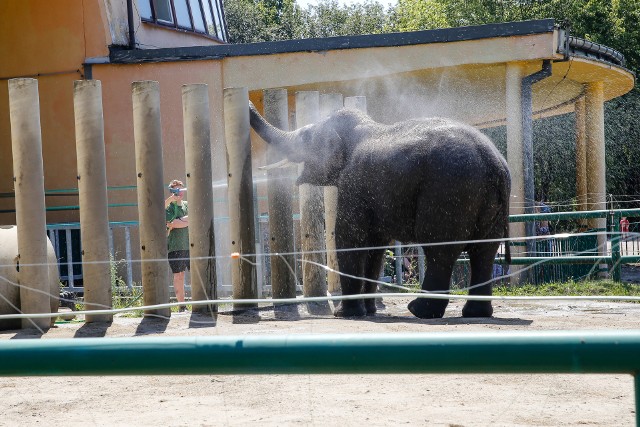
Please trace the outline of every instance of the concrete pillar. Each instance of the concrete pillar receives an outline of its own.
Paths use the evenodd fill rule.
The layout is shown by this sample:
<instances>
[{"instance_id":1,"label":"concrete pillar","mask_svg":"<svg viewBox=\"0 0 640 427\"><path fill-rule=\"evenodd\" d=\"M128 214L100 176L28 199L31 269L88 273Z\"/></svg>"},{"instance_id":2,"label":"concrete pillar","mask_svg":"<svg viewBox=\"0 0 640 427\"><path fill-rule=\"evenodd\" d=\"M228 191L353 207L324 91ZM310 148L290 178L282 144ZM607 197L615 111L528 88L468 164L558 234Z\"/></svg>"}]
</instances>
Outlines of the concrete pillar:
<instances>
[{"instance_id":1,"label":"concrete pillar","mask_svg":"<svg viewBox=\"0 0 640 427\"><path fill-rule=\"evenodd\" d=\"M292 205L295 171L293 166L282 168L276 168L267 170L267 182L269 218L271 283L273 298L294 298L296 294L295 259L294 255L293 214ZM288 105L288 94L286 89L271 89L264 91L264 115L266 120L276 127L285 131L289 131ZM285 156L268 143L267 148L267 164L272 164L282 160Z\"/></svg>"},{"instance_id":2,"label":"concrete pillar","mask_svg":"<svg viewBox=\"0 0 640 427\"><path fill-rule=\"evenodd\" d=\"M310 261L325 265L324 223L323 191L321 187L304 184L299 186L300 218L301 249L302 247L303 290L304 296L325 296L327 291L326 278L326 269L305 261ZM317 122L320 118L319 103L319 93L315 91L304 91L296 93L296 124L298 128Z\"/></svg>"},{"instance_id":3,"label":"concrete pillar","mask_svg":"<svg viewBox=\"0 0 640 427\"><path fill-rule=\"evenodd\" d=\"M183 114L186 176L189 199L189 207L188 211L189 221L190 263L191 293L193 301L200 301L212 299L217 299L215 245L212 176L210 111L208 88L207 84L194 84L182 86ZM194 306L192 312L214 312L218 310L216 304L206 306Z\"/></svg>"},{"instance_id":4,"label":"concrete pillar","mask_svg":"<svg viewBox=\"0 0 640 427\"><path fill-rule=\"evenodd\" d=\"M168 261L167 235L164 202L164 185L159 83L154 81L139 81L132 83L133 117L137 182L137 194L139 217L139 227L141 251L141 266L144 304L149 305L169 303L170 275ZM145 315L170 317L170 308L145 310Z\"/></svg>"},{"instance_id":5,"label":"concrete pillar","mask_svg":"<svg viewBox=\"0 0 640 427\"><path fill-rule=\"evenodd\" d=\"M356 109L361 111L367 113L367 105L365 96L354 96L350 97L346 97L344 100L344 107L349 108Z\"/></svg>"},{"instance_id":6,"label":"concrete pillar","mask_svg":"<svg viewBox=\"0 0 640 427\"><path fill-rule=\"evenodd\" d=\"M523 214L525 209L523 164L524 160L523 143L522 89L522 79L524 75L524 65L519 63L507 63L506 68L506 103L507 135L507 160L511 175L510 215ZM525 223L511 223L509 227L509 234L511 239L526 236ZM526 243L521 240L510 242L512 256L523 256L526 251ZM516 266L511 266L512 273L516 273L522 267ZM520 275L514 275L514 281L521 281Z\"/></svg>"},{"instance_id":7,"label":"concrete pillar","mask_svg":"<svg viewBox=\"0 0 640 427\"><path fill-rule=\"evenodd\" d=\"M578 210L582 211L587 210L587 197L588 193L587 186L586 145L586 139L585 128L586 124L585 113L585 101L583 97L576 101L575 106L575 126L576 148L576 183Z\"/></svg>"},{"instance_id":8,"label":"concrete pillar","mask_svg":"<svg viewBox=\"0 0 640 427\"><path fill-rule=\"evenodd\" d=\"M110 266L108 206L103 114L101 84L100 80L80 80L74 82L74 107L79 197L83 271L85 310L100 310L112 307L112 296ZM114 316L110 314L89 314L85 316L86 322L111 322Z\"/></svg>"},{"instance_id":9,"label":"concrete pillar","mask_svg":"<svg viewBox=\"0 0 640 427\"><path fill-rule=\"evenodd\" d=\"M47 265L46 211L44 191L44 180L39 102L38 82L34 79L20 78L8 80L9 94L13 163L19 263L20 305L22 313L50 313L49 290L49 271ZM40 328L49 328L50 318L22 319L22 328L30 328L35 325Z\"/></svg>"},{"instance_id":10,"label":"concrete pillar","mask_svg":"<svg viewBox=\"0 0 640 427\"><path fill-rule=\"evenodd\" d=\"M604 112L603 82L593 82L585 86L585 120L587 188L588 200L588 206L590 210L606 210L606 176L605 153ZM589 221L590 228L603 233L598 236L599 255L606 255L606 218L598 218Z\"/></svg>"},{"instance_id":11,"label":"concrete pillar","mask_svg":"<svg viewBox=\"0 0 640 427\"><path fill-rule=\"evenodd\" d=\"M256 261L255 228L253 198L253 184L251 168L251 151L248 89L244 88L228 88L224 90L224 102L225 136L228 160L228 180L229 222L231 245L231 251L239 253L240 257L231 260L233 299L253 299L258 298L256 272ZM246 308L257 304L236 304L234 308Z\"/></svg>"},{"instance_id":12,"label":"concrete pillar","mask_svg":"<svg viewBox=\"0 0 640 427\"><path fill-rule=\"evenodd\" d=\"M335 231L337 208L338 191L336 186L327 186L323 189L325 212L325 233L327 256L327 266L332 269L338 271L338 266L336 248ZM342 94L338 93L320 95L320 119L325 118L343 107L343 99ZM328 290L333 294L341 290L339 274L332 272L328 272L327 277Z\"/></svg>"}]
</instances>

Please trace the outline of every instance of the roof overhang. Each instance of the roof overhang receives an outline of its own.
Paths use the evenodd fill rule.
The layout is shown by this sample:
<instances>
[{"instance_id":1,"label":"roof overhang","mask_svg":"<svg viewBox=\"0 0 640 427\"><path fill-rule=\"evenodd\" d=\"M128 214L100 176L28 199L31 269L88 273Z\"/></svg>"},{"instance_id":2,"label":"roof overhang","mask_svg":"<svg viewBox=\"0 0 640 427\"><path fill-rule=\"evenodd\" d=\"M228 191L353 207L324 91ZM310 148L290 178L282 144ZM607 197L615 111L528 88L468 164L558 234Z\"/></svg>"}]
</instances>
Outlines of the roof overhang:
<instances>
[{"instance_id":1,"label":"roof overhang","mask_svg":"<svg viewBox=\"0 0 640 427\"><path fill-rule=\"evenodd\" d=\"M545 59L553 62L551 76L533 85L533 108L538 115L553 115L571 111L575 100L582 95L585 83L603 81L605 101L620 96L633 88L636 76L624 67L621 55L606 47L587 42L580 45L550 19L403 33L297 40L248 44L147 50L112 50L110 60L119 63L208 60L223 60L223 87L246 87L251 91L273 88L287 88L291 93L302 90L317 90L323 93L339 92L346 96L367 95L369 113L379 121L391 122L412 117L439 115L453 117L474 124L501 124L505 117L505 72L507 63L520 63L528 75L540 70Z\"/></svg>"}]
</instances>

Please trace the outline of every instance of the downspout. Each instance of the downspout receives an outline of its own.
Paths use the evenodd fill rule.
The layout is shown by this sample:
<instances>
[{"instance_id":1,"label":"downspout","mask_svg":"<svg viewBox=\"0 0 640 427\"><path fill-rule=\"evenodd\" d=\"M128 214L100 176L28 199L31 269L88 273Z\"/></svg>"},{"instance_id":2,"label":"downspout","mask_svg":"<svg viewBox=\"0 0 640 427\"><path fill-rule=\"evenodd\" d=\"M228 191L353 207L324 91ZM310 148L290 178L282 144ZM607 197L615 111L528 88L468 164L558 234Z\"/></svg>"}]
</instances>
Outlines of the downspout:
<instances>
[{"instance_id":1,"label":"downspout","mask_svg":"<svg viewBox=\"0 0 640 427\"><path fill-rule=\"evenodd\" d=\"M133 2L134 0L127 0L127 13L128 25L129 45L129 49L133 51L136 47L136 44L134 26Z\"/></svg>"},{"instance_id":2,"label":"downspout","mask_svg":"<svg viewBox=\"0 0 640 427\"><path fill-rule=\"evenodd\" d=\"M532 104L532 85L548 77L552 74L552 65L550 60L544 60L541 70L522 79L522 103L521 107L522 111L523 129L523 172L524 186L525 208L525 214L530 214L534 213L534 201L535 197L534 182L534 174L532 126L533 119ZM525 222L526 237L535 236L535 222ZM535 240L527 240L527 251L530 256L535 252Z\"/></svg>"}]
</instances>

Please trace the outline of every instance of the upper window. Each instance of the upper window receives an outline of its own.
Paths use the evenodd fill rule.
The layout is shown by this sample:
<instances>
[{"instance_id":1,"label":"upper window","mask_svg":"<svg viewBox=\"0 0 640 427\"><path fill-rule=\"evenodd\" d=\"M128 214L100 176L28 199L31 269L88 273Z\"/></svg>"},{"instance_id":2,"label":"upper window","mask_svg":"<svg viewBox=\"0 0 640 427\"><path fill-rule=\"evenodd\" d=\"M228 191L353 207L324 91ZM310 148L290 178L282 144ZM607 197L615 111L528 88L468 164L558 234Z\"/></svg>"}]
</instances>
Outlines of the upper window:
<instances>
[{"instance_id":1,"label":"upper window","mask_svg":"<svg viewBox=\"0 0 640 427\"><path fill-rule=\"evenodd\" d=\"M222 4L222 0L138 0L138 10L143 21L149 22L211 36L224 41L228 40Z\"/></svg>"}]
</instances>

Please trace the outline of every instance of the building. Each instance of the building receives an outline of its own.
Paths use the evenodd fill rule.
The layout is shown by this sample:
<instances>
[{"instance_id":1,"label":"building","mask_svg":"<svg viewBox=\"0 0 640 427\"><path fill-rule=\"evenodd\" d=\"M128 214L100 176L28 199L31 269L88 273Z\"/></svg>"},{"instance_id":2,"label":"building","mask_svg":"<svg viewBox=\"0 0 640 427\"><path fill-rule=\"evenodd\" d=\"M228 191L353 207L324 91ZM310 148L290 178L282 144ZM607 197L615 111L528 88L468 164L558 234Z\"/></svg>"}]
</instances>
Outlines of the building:
<instances>
[{"instance_id":1,"label":"building","mask_svg":"<svg viewBox=\"0 0 640 427\"><path fill-rule=\"evenodd\" d=\"M612 49L572 37L551 19L395 34L356 36L237 45L227 45L221 0L56 0L8 0L0 3L0 16L5 18L0 29L0 212L0 224L13 224L12 165L7 80L16 77L36 77L39 82L47 213L48 224L78 221L77 197L72 81L93 78L102 81L111 222L137 220L131 90L132 81L153 80L160 82L161 94L165 181L184 175L183 133L180 90L183 84L207 83L211 102L214 181L224 183L226 179L222 93L225 87L247 87L254 104L261 106L263 88L287 88L291 102L296 91L340 92L345 96L366 96L369 114L378 121L387 122L428 115L445 115L482 127L507 124L508 159L513 175L514 214L523 213L534 189L526 154L530 148L530 119L575 111L587 119L577 134L577 148L583 147L584 165L577 176L585 196L592 194L589 207L604 207L604 139L603 102L627 93L635 85L635 76L624 67L624 57ZM223 222L227 214L224 185L215 192L216 237L217 253L222 254L228 246ZM264 164L264 147L256 139L254 163ZM525 235L524 226L512 229L512 235ZM134 258L137 244L133 235Z\"/></svg>"}]
</instances>

